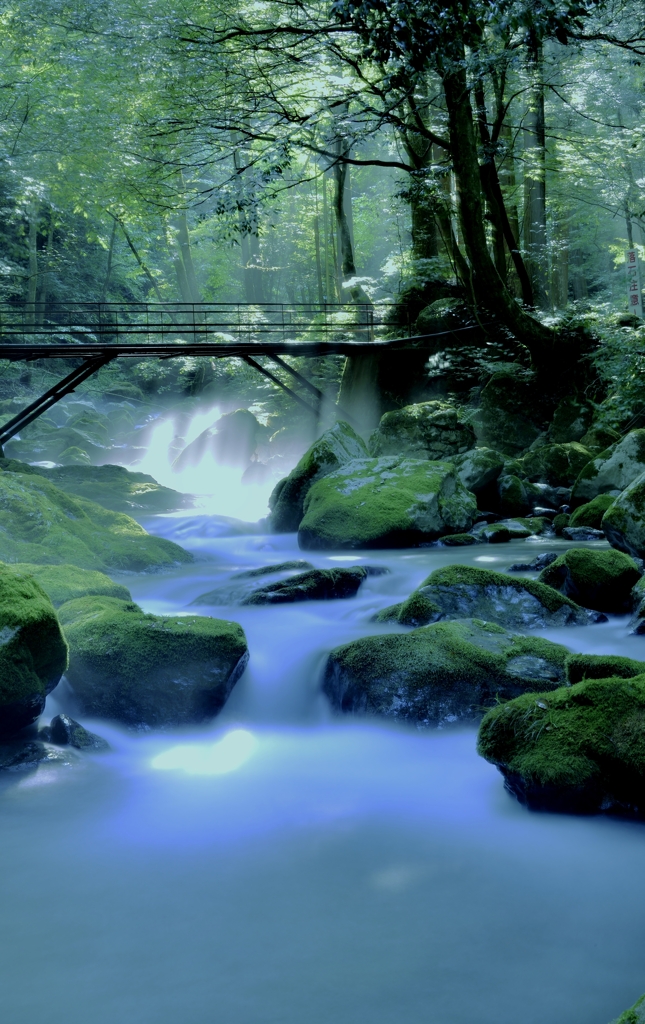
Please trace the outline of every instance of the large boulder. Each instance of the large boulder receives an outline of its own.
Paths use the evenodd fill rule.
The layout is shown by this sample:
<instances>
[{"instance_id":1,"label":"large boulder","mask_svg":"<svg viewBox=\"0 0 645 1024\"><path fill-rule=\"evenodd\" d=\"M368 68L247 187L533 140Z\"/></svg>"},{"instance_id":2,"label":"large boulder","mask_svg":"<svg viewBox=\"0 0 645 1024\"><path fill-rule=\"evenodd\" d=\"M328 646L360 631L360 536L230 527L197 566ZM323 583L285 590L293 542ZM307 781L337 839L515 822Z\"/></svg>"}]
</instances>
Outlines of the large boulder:
<instances>
[{"instance_id":1,"label":"large boulder","mask_svg":"<svg viewBox=\"0 0 645 1024\"><path fill-rule=\"evenodd\" d=\"M272 531L277 533L297 531L303 517L305 498L314 482L354 460L365 458L368 454L365 443L347 423L339 422L328 430L312 445L289 475L277 484L269 500L271 512L269 521Z\"/></svg>"},{"instance_id":2,"label":"large boulder","mask_svg":"<svg viewBox=\"0 0 645 1024\"><path fill-rule=\"evenodd\" d=\"M645 554L645 471L616 498L601 520L602 529L611 545L637 558L643 558Z\"/></svg>"},{"instance_id":3,"label":"large boulder","mask_svg":"<svg viewBox=\"0 0 645 1024\"><path fill-rule=\"evenodd\" d=\"M410 546L469 529L477 513L476 498L460 483L453 466L449 463L391 457L357 460L316 482L310 489L305 502L305 514L300 524L298 538L301 549L376 548Z\"/></svg>"},{"instance_id":4,"label":"large boulder","mask_svg":"<svg viewBox=\"0 0 645 1024\"><path fill-rule=\"evenodd\" d=\"M483 719L479 732L478 749L480 754L498 767L504 776L506 788L530 808L585 813L608 811L645 816L645 674L630 678L590 679L550 692L526 694L490 710Z\"/></svg>"},{"instance_id":5,"label":"large boulder","mask_svg":"<svg viewBox=\"0 0 645 1024\"><path fill-rule=\"evenodd\" d=\"M574 485L572 493L572 502L576 506L590 501L600 494L609 494L616 497L645 472L645 429L638 429L630 432L619 442L590 461L581 471Z\"/></svg>"},{"instance_id":6,"label":"large boulder","mask_svg":"<svg viewBox=\"0 0 645 1024\"><path fill-rule=\"evenodd\" d=\"M579 442L570 442L559 444L551 444L529 451L522 459L522 469L524 477L531 482L545 483L555 487L572 487L582 470L592 459L592 453Z\"/></svg>"},{"instance_id":7,"label":"large boulder","mask_svg":"<svg viewBox=\"0 0 645 1024\"><path fill-rule=\"evenodd\" d=\"M49 468L30 465L12 460L0 460L0 468L4 471L42 476L64 492L90 500L110 510L132 514L169 512L194 507L194 499L190 496L160 485L150 475L130 471L118 465L92 466L88 464L68 465Z\"/></svg>"},{"instance_id":8,"label":"large boulder","mask_svg":"<svg viewBox=\"0 0 645 1024\"><path fill-rule=\"evenodd\" d=\"M133 727L162 727L192 724L211 718L220 711L248 661L248 650L243 629L236 623L212 618L193 616L166 617L144 614L136 604L107 597L85 597L61 605L59 616L71 651L67 676L83 714L112 719Z\"/></svg>"},{"instance_id":9,"label":"large boulder","mask_svg":"<svg viewBox=\"0 0 645 1024\"><path fill-rule=\"evenodd\" d=\"M614 613L629 611L632 603L632 589L641 577L641 571L632 558L620 551L614 550L595 550L587 548L571 548L557 558L540 573L539 581L561 592L583 607Z\"/></svg>"},{"instance_id":10,"label":"large boulder","mask_svg":"<svg viewBox=\"0 0 645 1024\"><path fill-rule=\"evenodd\" d=\"M483 708L526 691L561 685L564 680L564 664L568 651L563 647L540 638L514 635L494 624L473 619L432 625L409 633L365 637L334 649L326 665L323 689L336 711L378 715L428 725L449 721L479 718Z\"/></svg>"},{"instance_id":11,"label":"large boulder","mask_svg":"<svg viewBox=\"0 0 645 1024\"><path fill-rule=\"evenodd\" d=\"M590 621L589 614L567 597L547 585L528 578L516 578L491 570L456 564L436 569L405 602L385 609L377 615L377 621L395 621L402 625L421 625L444 619L475 618L497 623L507 628L543 628L547 626L584 625Z\"/></svg>"},{"instance_id":12,"label":"large boulder","mask_svg":"<svg viewBox=\"0 0 645 1024\"><path fill-rule=\"evenodd\" d=\"M113 597L128 601L132 600L131 594L125 586L116 583L103 573L93 570L85 570L73 565L39 565L27 563L18 563L11 566L15 571L32 576L46 593L56 608L70 600L93 595Z\"/></svg>"},{"instance_id":13,"label":"large boulder","mask_svg":"<svg viewBox=\"0 0 645 1024\"><path fill-rule=\"evenodd\" d=\"M43 711L46 696L56 686L67 666L67 646L50 599L32 576L19 572L6 565L0 565L0 734L10 734L34 722Z\"/></svg>"},{"instance_id":14,"label":"large boulder","mask_svg":"<svg viewBox=\"0 0 645 1024\"><path fill-rule=\"evenodd\" d=\"M496 372L482 390L478 415L478 444L495 448L505 454L512 455L521 453L536 441L545 428L548 418L548 412L542 408L541 389L537 387L534 375L530 371L518 366Z\"/></svg>"},{"instance_id":15,"label":"large boulder","mask_svg":"<svg viewBox=\"0 0 645 1024\"><path fill-rule=\"evenodd\" d=\"M135 520L124 514L112 512L93 502L67 494L39 475L0 471L0 559L10 563L21 562L44 564L74 564L86 569L140 571L191 562L193 557L176 544L164 539L150 536Z\"/></svg>"},{"instance_id":16,"label":"large boulder","mask_svg":"<svg viewBox=\"0 0 645 1024\"><path fill-rule=\"evenodd\" d=\"M504 469L504 458L497 452L491 449L478 447L472 449L466 453L450 460L455 464L460 481L466 489L478 495L497 481Z\"/></svg>"},{"instance_id":17,"label":"large boulder","mask_svg":"<svg viewBox=\"0 0 645 1024\"><path fill-rule=\"evenodd\" d=\"M476 443L473 428L463 420L459 412L451 405L437 401L427 401L384 413L377 429L371 434L369 445L370 453L375 456L395 455L434 461L449 460L468 451Z\"/></svg>"},{"instance_id":18,"label":"large boulder","mask_svg":"<svg viewBox=\"0 0 645 1024\"><path fill-rule=\"evenodd\" d=\"M210 454L220 465L246 466L255 452L262 427L254 415L245 408L221 416L215 424L205 430L193 441L187 445L177 457L172 468L179 471L187 467L197 465L206 454Z\"/></svg>"}]
</instances>

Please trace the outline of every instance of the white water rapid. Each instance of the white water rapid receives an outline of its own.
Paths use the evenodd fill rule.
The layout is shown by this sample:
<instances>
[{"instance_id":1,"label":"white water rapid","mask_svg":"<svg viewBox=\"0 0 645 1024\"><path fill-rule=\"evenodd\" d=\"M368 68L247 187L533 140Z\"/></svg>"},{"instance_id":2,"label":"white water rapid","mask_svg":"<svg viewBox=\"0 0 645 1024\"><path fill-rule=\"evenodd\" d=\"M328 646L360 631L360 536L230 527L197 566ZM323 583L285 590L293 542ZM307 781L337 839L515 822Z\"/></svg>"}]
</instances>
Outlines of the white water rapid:
<instances>
[{"instance_id":1,"label":"white water rapid","mask_svg":"<svg viewBox=\"0 0 645 1024\"><path fill-rule=\"evenodd\" d=\"M505 793L499 773L475 754L475 728L420 731L369 721L333 718L318 688L326 650L377 629L369 620L375 610L406 595L432 568L457 560L497 568L564 544L552 540L483 547L312 556L315 565L372 564L388 566L391 574L367 579L355 599L268 607L205 608L201 612L238 620L247 633L252 658L221 716L206 728L134 735L104 722L83 722L110 740L111 753L80 759L75 767L42 766L34 773L3 778L0 791L1 1021L7 1024L439 1024L606 1024L645 990L645 825L614 820L529 813ZM179 614L198 596L240 570L301 556L294 536L221 536L221 525L202 513L148 518L144 525L196 552L196 564L169 573L122 578L145 611ZM645 638L626 636L626 618L546 634L574 650L619 653L645 659ZM70 707L64 688L49 699L48 714ZM216 510L230 515L236 499Z\"/></svg>"}]
</instances>

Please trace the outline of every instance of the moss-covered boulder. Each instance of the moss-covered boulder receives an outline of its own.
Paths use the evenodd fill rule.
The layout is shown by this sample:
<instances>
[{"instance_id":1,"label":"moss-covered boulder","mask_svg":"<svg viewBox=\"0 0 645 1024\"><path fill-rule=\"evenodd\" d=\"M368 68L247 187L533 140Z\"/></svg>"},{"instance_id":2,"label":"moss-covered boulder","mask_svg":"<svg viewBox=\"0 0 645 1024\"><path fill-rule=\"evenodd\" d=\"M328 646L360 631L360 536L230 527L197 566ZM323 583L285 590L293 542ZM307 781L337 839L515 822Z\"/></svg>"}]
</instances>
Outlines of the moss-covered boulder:
<instances>
[{"instance_id":1,"label":"moss-covered boulder","mask_svg":"<svg viewBox=\"0 0 645 1024\"><path fill-rule=\"evenodd\" d=\"M111 511L93 502L67 494L39 475L0 471L0 559L8 563L73 564L86 569L140 571L190 562L193 557L177 545L164 539L151 536L129 516Z\"/></svg>"},{"instance_id":2,"label":"moss-covered boulder","mask_svg":"<svg viewBox=\"0 0 645 1024\"><path fill-rule=\"evenodd\" d=\"M479 524L473 528L473 534L478 540L489 543L498 543L524 539L534 536L539 536L546 532L550 527L549 521L541 517L518 517L514 519L505 519L491 524L487 523Z\"/></svg>"},{"instance_id":3,"label":"moss-covered boulder","mask_svg":"<svg viewBox=\"0 0 645 1024\"><path fill-rule=\"evenodd\" d=\"M468 531L477 513L476 499L460 482L452 465L448 463L390 457L357 460L316 482L308 492L298 534L299 546L306 550L377 548L410 546L436 539L443 535Z\"/></svg>"},{"instance_id":4,"label":"moss-covered boulder","mask_svg":"<svg viewBox=\"0 0 645 1024\"><path fill-rule=\"evenodd\" d=\"M242 600L242 605L258 605L292 603L313 600L328 600L349 598L355 596L361 584L368 575L368 570L361 566L324 569L313 569L258 588Z\"/></svg>"},{"instance_id":5,"label":"moss-covered boulder","mask_svg":"<svg viewBox=\"0 0 645 1024\"><path fill-rule=\"evenodd\" d=\"M212 618L193 616L170 617L145 614L136 604L108 597L85 597L63 604L58 612L70 649L67 676L83 714L115 720L134 727L168 727L201 722L214 716L220 711L248 661L248 650L243 629L236 623Z\"/></svg>"},{"instance_id":6,"label":"moss-covered boulder","mask_svg":"<svg viewBox=\"0 0 645 1024\"><path fill-rule=\"evenodd\" d=\"M497 371L482 390L478 415L478 444L487 446L509 455L519 454L529 447L538 438L545 428L548 413L542 407L542 389L536 385L535 375L519 366Z\"/></svg>"},{"instance_id":7,"label":"moss-covered boulder","mask_svg":"<svg viewBox=\"0 0 645 1024\"><path fill-rule=\"evenodd\" d=\"M153 477L143 473L133 472L116 465L91 466L87 465L68 465L51 468L29 465L9 459L0 461L0 470L41 476L66 493L90 500L110 510L132 514L169 512L194 507L194 497L157 484Z\"/></svg>"},{"instance_id":8,"label":"moss-covered boulder","mask_svg":"<svg viewBox=\"0 0 645 1024\"><path fill-rule=\"evenodd\" d=\"M555 487L572 487L582 470L592 459L592 453L581 444L576 442L570 442L561 444L551 444L529 451L522 459L522 468L524 477L531 482L545 483Z\"/></svg>"},{"instance_id":9,"label":"moss-covered boulder","mask_svg":"<svg viewBox=\"0 0 645 1024\"><path fill-rule=\"evenodd\" d=\"M0 564L0 734L4 735L12 733L35 721L42 712L47 694L56 686L67 666L67 646L50 599L32 576L19 572L8 566Z\"/></svg>"},{"instance_id":10,"label":"moss-covered boulder","mask_svg":"<svg viewBox=\"0 0 645 1024\"><path fill-rule=\"evenodd\" d=\"M452 459L456 467L459 479L466 489L478 495L484 491L499 478L504 469L504 459L499 453L489 448L477 447L464 454Z\"/></svg>"},{"instance_id":11,"label":"moss-covered boulder","mask_svg":"<svg viewBox=\"0 0 645 1024\"><path fill-rule=\"evenodd\" d=\"M601 526L607 539L613 547L639 558L645 557L645 472L619 495L601 519Z\"/></svg>"},{"instance_id":12,"label":"moss-covered boulder","mask_svg":"<svg viewBox=\"0 0 645 1024\"><path fill-rule=\"evenodd\" d=\"M594 454L599 453L608 449L621 440L621 435L615 430L609 427L604 427L600 425L593 425L580 439L580 443L590 450L595 450Z\"/></svg>"},{"instance_id":13,"label":"moss-covered boulder","mask_svg":"<svg viewBox=\"0 0 645 1024\"><path fill-rule=\"evenodd\" d=\"M588 401L574 393L562 398L554 412L549 430L549 436L552 442L559 444L568 442L581 441L588 429L593 415L593 407Z\"/></svg>"},{"instance_id":14,"label":"moss-covered boulder","mask_svg":"<svg viewBox=\"0 0 645 1024\"><path fill-rule=\"evenodd\" d=\"M515 474L503 473L497 480L497 507L502 516L507 517L518 516L522 517L529 513L532 507L530 485Z\"/></svg>"},{"instance_id":15,"label":"moss-covered boulder","mask_svg":"<svg viewBox=\"0 0 645 1024\"><path fill-rule=\"evenodd\" d=\"M645 813L645 674L630 678L587 679L572 686L538 694L525 694L488 712L481 723L478 744L479 753L498 767L504 776L507 789L530 808L585 813L608 811L633 814L642 817Z\"/></svg>"},{"instance_id":16,"label":"moss-covered boulder","mask_svg":"<svg viewBox=\"0 0 645 1024\"><path fill-rule=\"evenodd\" d=\"M602 679L612 677L631 678L645 673L645 662L639 661L622 656L582 654L572 654L567 657L565 667L567 683L575 684L587 679Z\"/></svg>"},{"instance_id":17,"label":"moss-covered boulder","mask_svg":"<svg viewBox=\"0 0 645 1024\"><path fill-rule=\"evenodd\" d=\"M645 994L638 999L634 1005L620 1015L612 1024L645 1024Z\"/></svg>"},{"instance_id":18,"label":"moss-covered boulder","mask_svg":"<svg viewBox=\"0 0 645 1024\"><path fill-rule=\"evenodd\" d=\"M271 512L269 519L270 528L277 533L297 531L304 514L304 502L310 488L319 479L356 459L364 459L368 454L365 443L347 423L339 422L321 436L308 450L288 476L277 484L269 500Z\"/></svg>"},{"instance_id":19,"label":"moss-covered boulder","mask_svg":"<svg viewBox=\"0 0 645 1024\"><path fill-rule=\"evenodd\" d=\"M475 620L464 620L447 623L438 623L409 633L365 637L334 649L330 654L325 671L323 689L336 711L377 715L428 725L480 717L484 709L495 702L531 690L560 685L564 680L564 664L568 651L563 647L540 638L513 635L496 624Z\"/></svg>"},{"instance_id":20,"label":"moss-covered boulder","mask_svg":"<svg viewBox=\"0 0 645 1024\"><path fill-rule=\"evenodd\" d=\"M128 601L132 600L131 594L125 586L116 583L103 573L93 570L85 570L73 565L41 565L26 563L18 563L11 566L15 571L32 576L46 593L56 608L68 601L78 598L92 595L114 597Z\"/></svg>"},{"instance_id":21,"label":"moss-covered boulder","mask_svg":"<svg viewBox=\"0 0 645 1024\"><path fill-rule=\"evenodd\" d=\"M586 548L571 548L562 554L541 572L538 581L563 593L583 607L617 613L628 611L631 607L632 589L641 577L641 571L632 558L622 552L614 550L597 550Z\"/></svg>"},{"instance_id":22,"label":"moss-covered boulder","mask_svg":"<svg viewBox=\"0 0 645 1024\"><path fill-rule=\"evenodd\" d=\"M459 411L449 404L437 401L429 401L407 406L385 413L380 420L378 428L372 433L369 443L370 453L376 457L394 455L434 461L449 460L468 451L476 443L473 428L464 421Z\"/></svg>"},{"instance_id":23,"label":"moss-covered boulder","mask_svg":"<svg viewBox=\"0 0 645 1024\"><path fill-rule=\"evenodd\" d=\"M405 602L385 609L377 614L377 621L395 621L402 625L421 625L443 619L476 618L497 623L507 628L537 628L560 625L584 625L590 621L588 613L563 594L538 581L527 578L514 578L502 573L465 565L451 565L435 570Z\"/></svg>"},{"instance_id":24,"label":"moss-covered boulder","mask_svg":"<svg viewBox=\"0 0 645 1024\"><path fill-rule=\"evenodd\" d=\"M639 429L630 432L619 442L590 461L581 471L574 485L572 493L572 502L575 506L589 502L600 494L608 494L616 496L623 491L645 472L645 429Z\"/></svg>"},{"instance_id":25,"label":"moss-covered boulder","mask_svg":"<svg viewBox=\"0 0 645 1024\"><path fill-rule=\"evenodd\" d=\"M570 517L567 525L573 528L582 527L586 527L600 530L604 514L611 506L615 500L614 496L607 494L603 494L596 496L592 501L579 506Z\"/></svg>"}]
</instances>

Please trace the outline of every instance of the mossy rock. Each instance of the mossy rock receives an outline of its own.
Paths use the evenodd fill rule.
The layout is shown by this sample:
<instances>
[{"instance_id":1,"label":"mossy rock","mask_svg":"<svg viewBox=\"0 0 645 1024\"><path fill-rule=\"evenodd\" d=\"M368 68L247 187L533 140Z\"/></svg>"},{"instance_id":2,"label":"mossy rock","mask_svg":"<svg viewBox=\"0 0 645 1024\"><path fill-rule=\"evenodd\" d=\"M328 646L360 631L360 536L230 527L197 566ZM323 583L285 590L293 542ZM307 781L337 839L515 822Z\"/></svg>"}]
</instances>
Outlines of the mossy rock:
<instances>
[{"instance_id":1,"label":"mossy rock","mask_svg":"<svg viewBox=\"0 0 645 1024\"><path fill-rule=\"evenodd\" d=\"M597 456L582 469L574 485L572 492L572 502L575 506L589 502L600 494L608 494L616 496L626 489L641 475L645 472L645 429L638 429L630 432L619 442Z\"/></svg>"},{"instance_id":2,"label":"mossy rock","mask_svg":"<svg viewBox=\"0 0 645 1024\"><path fill-rule=\"evenodd\" d=\"M475 497L463 487L456 475L454 467L448 463L390 457L356 460L317 481L308 492L304 507L305 513L299 528L298 538L300 547L307 550L378 548L412 546L437 539L443 535L466 531L471 526L477 511Z\"/></svg>"},{"instance_id":3,"label":"mossy rock","mask_svg":"<svg viewBox=\"0 0 645 1024\"><path fill-rule=\"evenodd\" d=\"M354 460L366 458L368 452L364 442L347 423L339 422L321 436L308 450L288 476L277 484L269 500L271 512L269 521L272 531L277 533L294 532L298 529L304 514L304 503L310 488L319 479Z\"/></svg>"},{"instance_id":4,"label":"mossy rock","mask_svg":"<svg viewBox=\"0 0 645 1024\"><path fill-rule=\"evenodd\" d=\"M160 485L148 474L129 471L123 467L109 464L101 466L73 465L50 468L31 466L12 460L0 461L0 468L8 472L26 473L43 477L62 491L94 502L113 511L131 514L168 512L194 507L194 497Z\"/></svg>"},{"instance_id":5,"label":"mossy rock","mask_svg":"<svg viewBox=\"0 0 645 1024\"><path fill-rule=\"evenodd\" d=\"M645 995L642 995L632 1007L622 1013L612 1024L645 1024Z\"/></svg>"},{"instance_id":6,"label":"mossy rock","mask_svg":"<svg viewBox=\"0 0 645 1024\"><path fill-rule=\"evenodd\" d=\"M635 585L632 592L632 609L633 613L629 626L631 632L640 635L645 633L645 576L642 576Z\"/></svg>"},{"instance_id":7,"label":"mossy rock","mask_svg":"<svg viewBox=\"0 0 645 1024\"><path fill-rule=\"evenodd\" d=\"M325 671L323 689L336 711L376 715L427 725L479 718L486 707L525 691L560 685L564 679L566 648L541 638L514 635L491 622L468 620L436 624L407 633L365 637L334 649L330 654Z\"/></svg>"},{"instance_id":8,"label":"mossy rock","mask_svg":"<svg viewBox=\"0 0 645 1024\"><path fill-rule=\"evenodd\" d=\"M355 596L361 584L368 575L368 571L363 566L341 567L327 569L315 569L260 587L241 601L242 605L258 605L292 603L314 600L346 599Z\"/></svg>"},{"instance_id":9,"label":"mossy rock","mask_svg":"<svg viewBox=\"0 0 645 1024\"><path fill-rule=\"evenodd\" d=\"M442 618L474 617L497 623L508 628L538 628L548 625L581 625L590 621L587 613L567 597L538 581L522 577L512 577L492 570L462 565L453 565L440 568L431 573L418 589L421 594L440 609Z\"/></svg>"},{"instance_id":10,"label":"mossy rock","mask_svg":"<svg viewBox=\"0 0 645 1024\"><path fill-rule=\"evenodd\" d=\"M236 623L212 618L193 616L166 617L144 614L136 604L109 597L85 597L61 605L59 615L70 649L68 679L83 713L96 717L108 718L135 727L166 727L197 723L213 717L220 711L248 661L248 650L243 629Z\"/></svg>"},{"instance_id":11,"label":"mossy rock","mask_svg":"<svg viewBox=\"0 0 645 1024\"><path fill-rule=\"evenodd\" d=\"M567 683L575 684L586 679L600 679L612 677L630 678L645 673L645 663L622 656L607 655L573 654L567 658L565 667Z\"/></svg>"},{"instance_id":12,"label":"mossy rock","mask_svg":"<svg viewBox=\"0 0 645 1024\"><path fill-rule=\"evenodd\" d=\"M601 523L604 515L614 502L615 498L608 494L603 494L596 496L592 501L578 507L571 516L567 525L574 527L589 527L595 529L601 529Z\"/></svg>"},{"instance_id":13,"label":"mossy rock","mask_svg":"<svg viewBox=\"0 0 645 1024\"><path fill-rule=\"evenodd\" d=\"M92 595L113 597L128 601L133 600L129 591L125 586L116 583L103 573L93 570L86 570L73 565L41 565L25 563L19 563L12 566L15 571L32 576L46 593L56 608L71 600Z\"/></svg>"},{"instance_id":14,"label":"mossy rock","mask_svg":"<svg viewBox=\"0 0 645 1024\"><path fill-rule=\"evenodd\" d=\"M451 459L455 464L459 478L466 489L478 494L488 488L498 479L504 470L504 458L497 451L482 447L477 447L460 456Z\"/></svg>"},{"instance_id":15,"label":"mossy rock","mask_svg":"<svg viewBox=\"0 0 645 1024\"><path fill-rule=\"evenodd\" d=\"M87 453L90 458L97 458L105 455L105 449L81 432L69 427L59 427L54 424L44 424L39 424L39 429L32 434L28 431L23 432L20 440L12 439L5 445L5 456L10 459L30 461L47 461L58 462L63 452L72 448L77 448Z\"/></svg>"},{"instance_id":16,"label":"mossy rock","mask_svg":"<svg viewBox=\"0 0 645 1024\"><path fill-rule=\"evenodd\" d=\"M645 472L620 494L605 513L601 521L601 527L612 546L634 557L641 558L645 557Z\"/></svg>"},{"instance_id":17,"label":"mossy rock","mask_svg":"<svg viewBox=\"0 0 645 1024\"><path fill-rule=\"evenodd\" d=\"M589 427L593 414L593 408L590 403L574 394L563 398L556 408L549 430L549 435L552 442L559 444L579 441L584 444L582 439Z\"/></svg>"},{"instance_id":18,"label":"mossy rock","mask_svg":"<svg viewBox=\"0 0 645 1024\"><path fill-rule=\"evenodd\" d=\"M518 366L496 372L482 390L478 415L479 432L478 443L495 449L506 455L517 455L524 451L540 436L546 425L547 413L542 407L542 390L536 386L535 375Z\"/></svg>"},{"instance_id":19,"label":"mossy rock","mask_svg":"<svg viewBox=\"0 0 645 1024\"><path fill-rule=\"evenodd\" d=\"M478 618L497 623L507 628L537 628L560 625L583 625L590 621L588 613L559 592L535 580L522 577L513 577L490 570L464 565L450 565L434 571L406 601L383 610L377 614L376 621L395 621L402 625L423 625L443 619Z\"/></svg>"},{"instance_id":20,"label":"mossy rock","mask_svg":"<svg viewBox=\"0 0 645 1024\"><path fill-rule=\"evenodd\" d=\"M518 517L514 519L501 520L495 523L478 526L473 531L477 539L490 543L497 543L525 539L543 534L549 527L548 521L540 517Z\"/></svg>"},{"instance_id":21,"label":"mossy rock","mask_svg":"<svg viewBox=\"0 0 645 1024\"><path fill-rule=\"evenodd\" d=\"M592 453L581 444L576 442L561 444L551 444L528 452L522 459L523 474L529 482L545 483L555 487L572 487L582 470L592 459Z\"/></svg>"},{"instance_id":22,"label":"mossy rock","mask_svg":"<svg viewBox=\"0 0 645 1024\"><path fill-rule=\"evenodd\" d=\"M645 810L645 674L629 678L587 679L575 685L537 694L525 694L489 711L480 724L478 752L498 767L504 776L507 789L530 808L581 813L615 812L643 817Z\"/></svg>"},{"instance_id":23,"label":"mossy rock","mask_svg":"<svg viewBox=\"0 0 645 1024\"><path fill-rule=\"evenodd\" d=\"M594 425L580 438L580 442L588 449L600 452L607 450L621 440L621 435L615 430L611 428Z\"/></svg>"},{"instance_id":24,"label":"mossy rock","mask_svg":"<svg viewBox=\"0 0 645 1024\"><path fill-rule=\"evenodd\" d=\"M87 452L79 447L70 447L61 453L58 460L63 466L72 465L91 466L91 461Z\"/></svg>"},{"instance_id":25,"label":"mossy rock","mask_svg":"<svg viewBox=\"0 0 645 1024\"><path fill-rule=\"evenodd\" d=\"M465 453L475 445L475 436L472 427L464 421L458 410L449 404L437 401L429 401L411 405L385 413L381 418L378 428L372 433L369 443L370 454L376 457L394 455L434 461L448 460Z\"/></svg>"},{"instance_id":26,"label":"mossy rock","mask_svg":"<svg viewBox=\"0 0 645 1024\"><path fill-rule=\"evenodd\" d=\"M93 502L65 493L40 475L20 472L0 472L0 558L8 563L69 564L88 569L142 571L190 562L193 557L177 545L164 539L151 536L129 516L111 511Z\"/></svg>"},{"instance_id":27,"label":"mossy rock","mask_svg":"<svg viewBox=\"0 0 645 1024\"><path fill-rule=\"evenodd\" d=\"M446 535L441 538L441 545L451 547L455 547L470 546L477 543L477 539L472 533L458 533L460 534Z\"/></svg>"},{"instance_id":28,"label":"mossy rock","mask_svg":"<svg viewBox=\"0 0 645 1024\"><path fill-rule=\"evenodd\" d=\"M568 513L561 513L554 517L552 523L553 529L557 536L561 536L563 532L569 525L571 517Z\"/></svg>"},{"instance_id":29,"label":"mossy rock","mask_svg":"<svg viewBox=\"0 0 645 1024\"><path fill-rule=\"evenodd\" d=\"M43 711L46 696L56 686L67 666L67 646L51 601L43 589L33 577L0 563L0 734L10 734L34 722Z\"/></svg>"},{"instance_id":30,"label":"mossy rock","mask_svg":"<svg viewBox=\"0 0 645 1024\"><path fill-rule=\"evenodd\" d=\"M541 572L539 581L565 594L581 606L602 611L619 613L630 610L632 589L641 577L640 569L628 555L616 550L595 550L588 548L570 548Z\"/></svg>"},{"instance_id":31,"label":"mossy rock","mask_svg":"<svg viewBox=\"0 0 645 1024\"><path fill-rule=\"evenodd\" d=\"M504 473L497 480L497 504L500 514L505 517L523 516L531 510L530 489L525 482L517 475Z\"/></svg>"}]
</instances>

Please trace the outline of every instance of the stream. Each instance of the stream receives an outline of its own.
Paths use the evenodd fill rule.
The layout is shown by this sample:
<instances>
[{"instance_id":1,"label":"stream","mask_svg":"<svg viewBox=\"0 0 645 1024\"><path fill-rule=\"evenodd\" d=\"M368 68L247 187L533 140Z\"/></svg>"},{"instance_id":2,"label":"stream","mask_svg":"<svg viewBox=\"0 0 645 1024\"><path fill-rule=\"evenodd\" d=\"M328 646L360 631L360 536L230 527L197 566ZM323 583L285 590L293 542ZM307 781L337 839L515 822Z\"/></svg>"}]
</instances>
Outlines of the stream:
<instances>
[{"instance_id":1,"label":"stream","mask_svg":"<svg viewBox=\"0 0 645 1024\"><path fill-rule=\"evenodd\" d=\"M506 794L498 771L475 754L475 726L424 731L383 723L333 717L318 687L326 651L342 642L397 627L370 624L374 611L406 596L434 567L457 561L498 569L566 544L552 539L485 547L366 552L342 556L301 553L294 536L224 536L211 516L186 514L142 518L147 530L177 541L197 554L195 564L163 574L120 577L146 612L184 614L192 600L242 570L305 556L317 566L368 564L386 566L390 574L368 577L355 599L276 606L189 609L240 621L248 637L251 661L220 717L207 727L161 733L132 734L104 722L83 722L110 740L111 753L79 759L73 767L47 766L2 781L0 875L3 952L0 968L3 1024L333 1024L606 1024L645 991L645 828L634 822L530 813ZM645 638L627 636L627 618L612 617L605 625L543 631L574 651L610 652L645 658ZM47 715L74 708L63 684L48 700Z\"/></svg>"}]
</instances>

